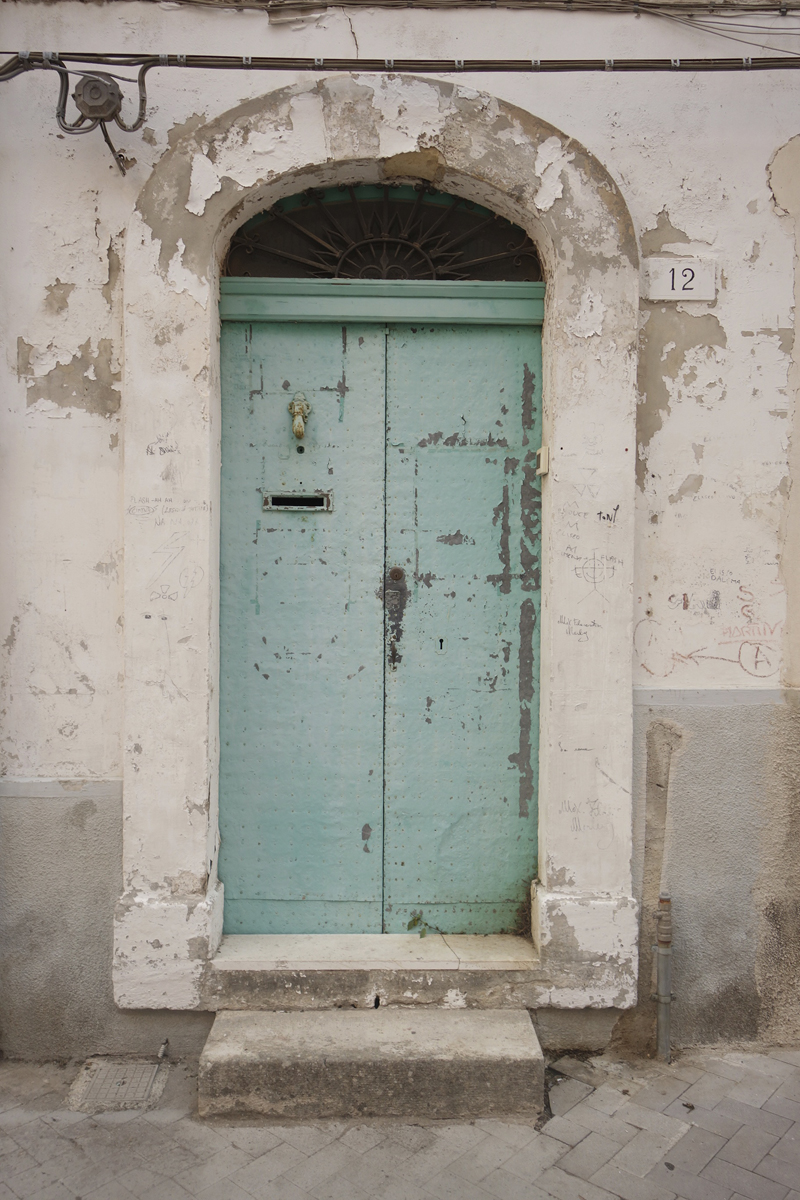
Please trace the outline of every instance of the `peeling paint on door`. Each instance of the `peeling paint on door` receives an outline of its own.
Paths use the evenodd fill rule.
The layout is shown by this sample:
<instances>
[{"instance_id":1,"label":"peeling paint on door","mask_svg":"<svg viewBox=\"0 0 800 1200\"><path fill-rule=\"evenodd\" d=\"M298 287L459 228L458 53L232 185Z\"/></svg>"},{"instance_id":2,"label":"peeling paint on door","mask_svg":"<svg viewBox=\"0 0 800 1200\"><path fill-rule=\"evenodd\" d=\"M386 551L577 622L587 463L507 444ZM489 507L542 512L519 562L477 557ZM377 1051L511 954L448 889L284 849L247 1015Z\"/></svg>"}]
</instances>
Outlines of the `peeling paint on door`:
<instances>
[{"instance_id":1,"label":"peeling paint on door","mask_svg":"<svg viewBox=\"0 0 800 1200\"><path fill-rule=\"evenodd\" d=\"M346 344L337 325L225 324L222 361L224 386L221 577L220 773L220 874L225 884L225 924L229 932L381 932L381 855L374 850L382 835L382 603L378 595L383 559L384 334L382 328L354 326ZM300 389L312 407L302 442L294 436L286 395ZM259 521L265 499L311 499L323 489L333 497L331 509L285 505L269 508L269 526ZM343 355L347 358L348 406L341 422L337 381L344 376ZM258 587L258 604L251 603L254 578Z\"/></svg>"},{"instance_id":2,"label":"peeling paint on door","mask_svg":"<svg viewBox=\"0 0 800 1200\"><path fill-rule=\"evenodd\" d=\"M421 907L426 925L451 931L496 932L513 928L535 872L538 685L539 494L532 447L540 441L539 331L530 327L353 327L226 324L223 339L225 410L223 444L220 872L226 887L226 926L231 932L402 931ZM335 499L329 512L271 507L276 526L261 527L254 514L273 491L304 505L324 485ZM296 443L286 411L286 382L310 399L311 414L303 443ZM258 606L249 599L254 577L259 585Z\"/></svg>"},{"instance_id":3,"label":"peeling paint on door","mask_svg":"<svg viewBox=\"0 0 800 1200\"><path fill-rule=\"evenodd\" d=\"M395 327L389 329L387 345L387 567L403 570L410 583L402 628L403 661L387 670L385 733L385 930L402 933L419 912L426 926L453 932L490 933L513 929L536 869L538 740L540 492L533 461L541 430L539 329L515 327ZM525 462L525 471L508 470L509 462ZM390 636L396 636L387 610Z\"/></svg>"}]
</instances>

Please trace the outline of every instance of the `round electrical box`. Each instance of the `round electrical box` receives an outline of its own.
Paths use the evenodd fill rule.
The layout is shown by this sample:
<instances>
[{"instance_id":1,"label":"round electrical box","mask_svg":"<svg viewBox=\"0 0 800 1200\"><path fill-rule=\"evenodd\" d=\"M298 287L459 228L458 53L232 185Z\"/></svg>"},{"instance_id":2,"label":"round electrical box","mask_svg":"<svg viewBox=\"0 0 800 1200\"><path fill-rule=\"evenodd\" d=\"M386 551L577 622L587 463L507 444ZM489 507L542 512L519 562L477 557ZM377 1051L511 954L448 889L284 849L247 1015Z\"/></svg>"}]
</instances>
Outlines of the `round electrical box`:
<instances>
[{"instance_id":1,"label":"round electrical box","mask_svg":"<svg viewBox=\"0 0 800 1200\"><path fill-rule=\"evenodd\" d=\"M82 77L77 84L73 96L76 106L82 115L92 120L111 120L120 112L122 101L122 93L116 81L106 74L98 72Z\"/></svg>"}]
</instances>

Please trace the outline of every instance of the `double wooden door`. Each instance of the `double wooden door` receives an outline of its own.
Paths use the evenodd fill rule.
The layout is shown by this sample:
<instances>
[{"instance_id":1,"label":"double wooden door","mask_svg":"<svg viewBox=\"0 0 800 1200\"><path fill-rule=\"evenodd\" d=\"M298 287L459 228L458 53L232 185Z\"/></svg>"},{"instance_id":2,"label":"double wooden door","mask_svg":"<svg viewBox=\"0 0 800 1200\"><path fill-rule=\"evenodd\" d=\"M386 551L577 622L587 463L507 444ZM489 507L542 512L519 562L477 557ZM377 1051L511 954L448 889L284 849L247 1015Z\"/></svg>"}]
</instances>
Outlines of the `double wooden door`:
<instances>
[{"instance_id":1,"label":"double wooden door","mask_svg":"<svg viewBox=\"0 0 800 1200\"><path fill-rule=\"evenodd\" d=\"M225 322L222 341L223 433L221 513L220 874L225 886L225 929L238 933L404 932L408 927L482 933L514 930L536 871L540 497L534 454L540 443L540 339L535 325Z\"/></svg>"}]
</instances>

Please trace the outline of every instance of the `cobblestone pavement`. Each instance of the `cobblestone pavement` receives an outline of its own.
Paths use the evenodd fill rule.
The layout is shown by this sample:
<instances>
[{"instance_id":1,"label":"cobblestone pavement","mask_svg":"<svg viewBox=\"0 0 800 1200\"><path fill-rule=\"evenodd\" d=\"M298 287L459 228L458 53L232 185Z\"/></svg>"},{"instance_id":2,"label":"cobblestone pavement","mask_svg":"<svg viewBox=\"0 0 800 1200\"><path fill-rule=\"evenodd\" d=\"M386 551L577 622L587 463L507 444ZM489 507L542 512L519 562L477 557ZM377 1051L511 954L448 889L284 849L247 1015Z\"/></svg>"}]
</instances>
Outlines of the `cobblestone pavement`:
<instances>
[{"instance_id":1,"label":"cobblestone pavement","mask_svg":"<svg viewBox=\"0 0 800 1200\"><path fill-rule=\"evenodd\" d=\"M550 1074L552 1117L536 1125L515 1119L462 1122L359 1121L298 1123L199 1121L195 1114L195 1076L190 1066L171 1065L165 1092L153 1110L86 1115L66 1108L66 1095L78 1068L0 1063L0 1200L278 1200L612 1200L800 1200L800 1050L775 1050L762 1053L708 1051L683 1054L674 1065L560 1059Z\"/></svg>"}]
</instances>

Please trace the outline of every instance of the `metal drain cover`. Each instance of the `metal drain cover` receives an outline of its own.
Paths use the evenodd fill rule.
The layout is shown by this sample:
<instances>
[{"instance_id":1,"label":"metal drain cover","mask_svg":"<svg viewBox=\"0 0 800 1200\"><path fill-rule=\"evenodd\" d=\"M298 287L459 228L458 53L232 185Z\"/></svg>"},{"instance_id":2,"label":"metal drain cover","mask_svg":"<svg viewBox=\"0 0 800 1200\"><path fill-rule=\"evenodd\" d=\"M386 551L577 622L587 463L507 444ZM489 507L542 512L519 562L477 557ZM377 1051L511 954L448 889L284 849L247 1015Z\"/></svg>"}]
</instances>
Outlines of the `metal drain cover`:
<instances>
[{"instance_id":1,"label":"metal drain cover","mask_svg":"<svg viewBox=\"0 0 800 1200\"><path fill-rule=\"evenodd\" d=\"M87 1061L70 1089L69 1107L74 1110L92 1113L149 1107L159 1099L166 1082L167 1066L159 1063L97 1059Z\"/></svg>"}]
</instances>

